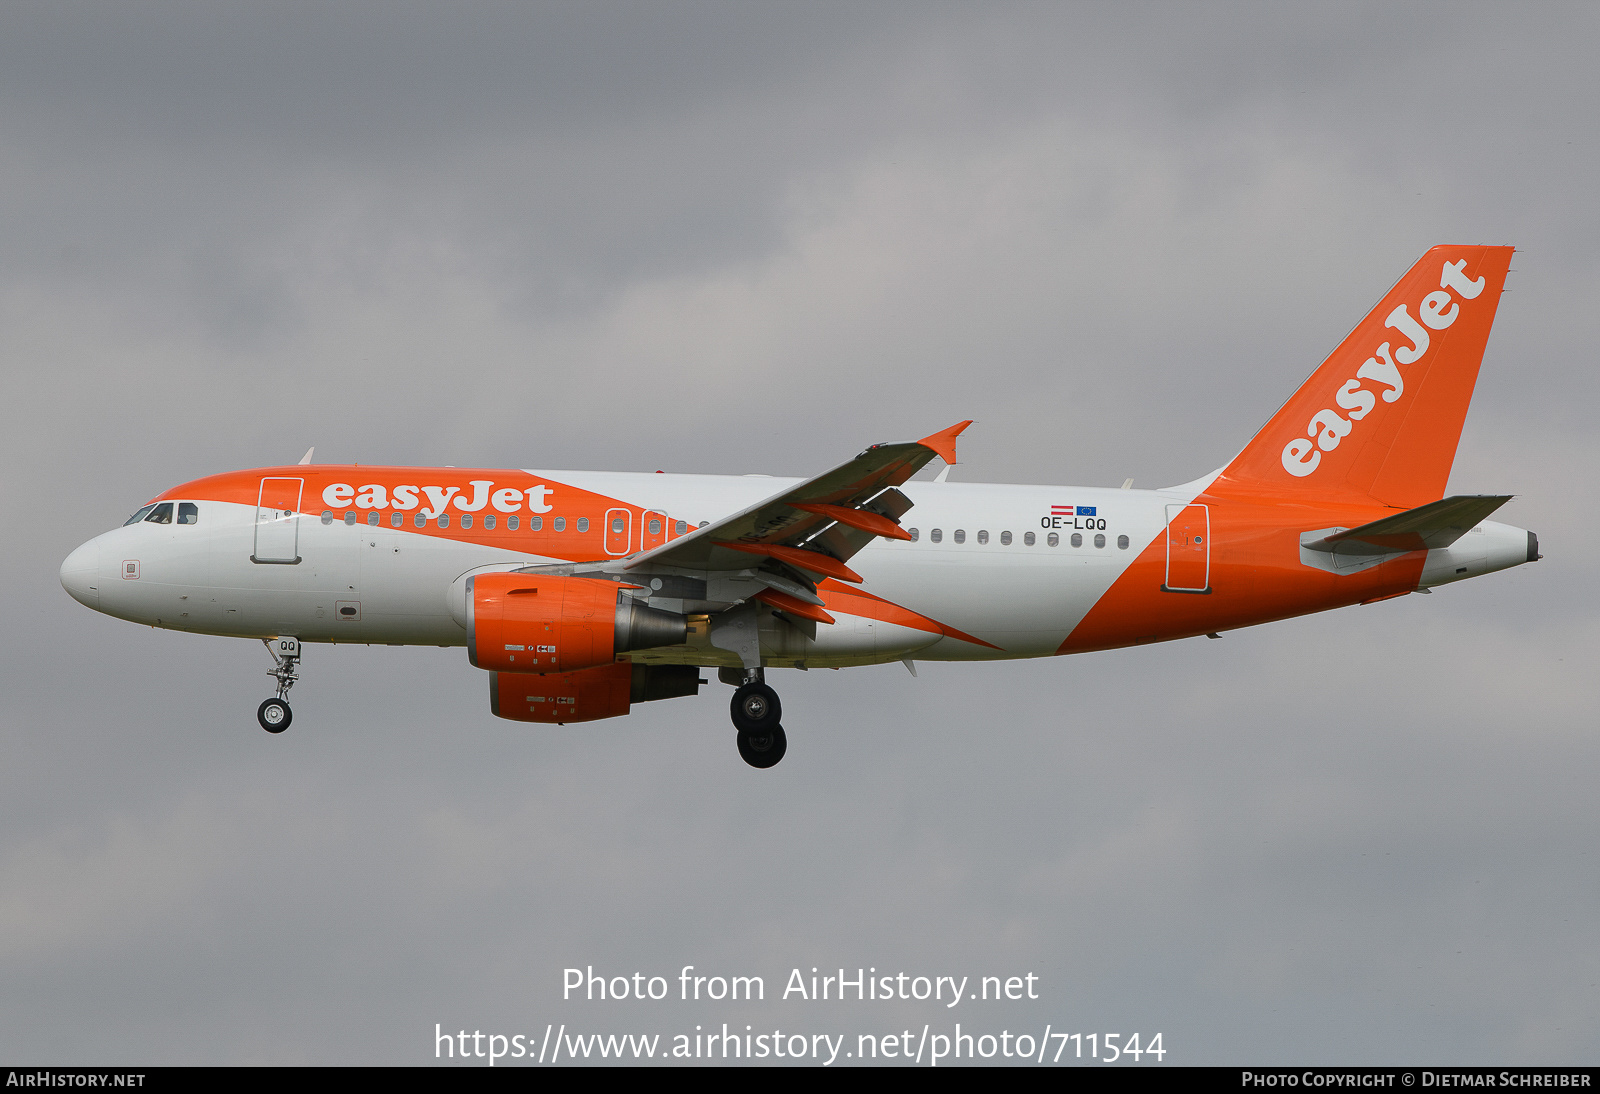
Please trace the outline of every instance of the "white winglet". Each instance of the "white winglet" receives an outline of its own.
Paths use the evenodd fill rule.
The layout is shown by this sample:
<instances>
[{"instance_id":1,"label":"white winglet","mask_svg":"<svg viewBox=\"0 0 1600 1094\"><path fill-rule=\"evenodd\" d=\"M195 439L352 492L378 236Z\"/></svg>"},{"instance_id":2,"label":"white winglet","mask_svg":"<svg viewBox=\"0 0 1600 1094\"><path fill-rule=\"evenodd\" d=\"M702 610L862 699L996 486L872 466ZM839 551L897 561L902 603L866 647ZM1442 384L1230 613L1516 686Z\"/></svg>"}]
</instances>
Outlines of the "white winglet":
<instances>
[{"instance_id":1,"label":"white winglet","mask_svg":"<svg viewBox=\"0 0 1600 1094\"><path fill-rule=\"evenodd\" d=\"M314 447L312 445L298 463L298 465L307 465L311 464L314 451Z\"/></svg>"}]
</instances>

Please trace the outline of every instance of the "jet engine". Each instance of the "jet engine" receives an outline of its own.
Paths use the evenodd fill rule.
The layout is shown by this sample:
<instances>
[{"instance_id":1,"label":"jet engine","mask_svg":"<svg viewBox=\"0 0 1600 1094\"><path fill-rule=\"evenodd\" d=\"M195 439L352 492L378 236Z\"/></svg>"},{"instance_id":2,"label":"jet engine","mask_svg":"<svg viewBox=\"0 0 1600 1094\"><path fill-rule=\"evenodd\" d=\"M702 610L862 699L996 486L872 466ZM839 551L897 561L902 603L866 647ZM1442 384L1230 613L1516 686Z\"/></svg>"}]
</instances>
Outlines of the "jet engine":
<instances>
[{"instance_id":1,"label":"jet engine","mask_svg":"<svg viewBox=\"0 0 1600 1094\"><path fill-rule=\"evenodd\" d=\"M512 720L545 723L569 723L595 720L628 714L631 703L695 695L701 681L698 666L615 663L572 672L539 674L496 672L490 673L490 707L495 716Z\"/></svg>"},{"instance_id":2,"label":"jet engine","mask_svg":"<svg viewBox=\"0 0 1600 1094\"><path fill-rule=\"evenodd\" d=\"M472 665L491 671L510 673L567 673L613 663L618 653L681 643L687 639L686 617L640 604L613 581L514 572L479 574L467 580L466 593L468 652Z\"/></svg>"}]
</instances>

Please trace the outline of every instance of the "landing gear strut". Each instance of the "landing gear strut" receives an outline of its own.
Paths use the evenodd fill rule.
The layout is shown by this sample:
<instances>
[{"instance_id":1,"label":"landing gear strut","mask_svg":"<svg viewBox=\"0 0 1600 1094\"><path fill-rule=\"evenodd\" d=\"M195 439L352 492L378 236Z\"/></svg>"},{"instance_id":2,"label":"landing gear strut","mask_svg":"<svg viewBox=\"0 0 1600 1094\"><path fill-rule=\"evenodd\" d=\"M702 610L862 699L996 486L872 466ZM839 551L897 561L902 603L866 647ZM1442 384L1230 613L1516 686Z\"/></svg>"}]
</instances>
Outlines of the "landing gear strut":
<instances>
[{"instance_id":1,"label":"landing gear strut","mask_svg":"<svg viewBox=\"0 0 1600 1094\"><path fill-rule=\"evenodd\" d=\"M274 639L262 639L274 659L275 668L268 672L278 680L278 696L263 701L257 712L258 721L262 728L270 733L280 733L288 728L292 720L292 711L287 701L287 694L297 679L296 667L300 659L300 645L297 639L292 637L281 637Z\"/></svg>"},{"instance_id":2,"label":"landing gear strut","mask_svg":"<svg viewBox=\"0 0 1600 1094\"><path fill-rule=\"evenodd\" d=\"M731 717L737 732L737 744L740 755L751 766L764 769L776 765L785 755L787 744L785 732L780 723L782 709L778 694L763 682L764 672L759 668L744 671L742 675L744 682L735 692L730 705Z\"/></svg>"}]
</instances>

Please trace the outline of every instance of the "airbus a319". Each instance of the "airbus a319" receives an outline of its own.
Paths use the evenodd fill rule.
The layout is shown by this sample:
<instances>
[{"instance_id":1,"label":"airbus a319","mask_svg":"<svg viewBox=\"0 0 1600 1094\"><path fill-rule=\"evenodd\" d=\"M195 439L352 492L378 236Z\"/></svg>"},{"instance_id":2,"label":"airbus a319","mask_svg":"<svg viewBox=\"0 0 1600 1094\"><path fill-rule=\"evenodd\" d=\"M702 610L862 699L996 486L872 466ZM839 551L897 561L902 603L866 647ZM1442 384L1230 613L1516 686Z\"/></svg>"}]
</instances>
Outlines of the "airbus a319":
<instances>
[{"instance_id":1,"label":"airbus a319","mask_svg":"<svg viewBox=\"0 0 1600 1094\"><path fill-rule=\"evenodd\" d=\"M739 754L754 767L772 767L787 751L780 701L767 670L1058 656L1198 636L1348 605L1376 603L1538 559L1534 533L1489 520L1508 495L1442 496L1510 262L1511 247L1440 246L1427 252L1227 466L1177 487L1141 490L911 481L933 459L952 464L963 422L914 442L878 444L812 479L513 469L460 469L299 464L203 477L166 491L69 555L61 569L62 586L86 607L143 625L263 641L273 656L277 693L259 705L258 722L271 733L285 731L305 643L464 646L471 665L486 673L489 709L502 719L572 724L628 714L633 704L696 695L710 669L728 685Z\"/></svg>"}]
</instances>

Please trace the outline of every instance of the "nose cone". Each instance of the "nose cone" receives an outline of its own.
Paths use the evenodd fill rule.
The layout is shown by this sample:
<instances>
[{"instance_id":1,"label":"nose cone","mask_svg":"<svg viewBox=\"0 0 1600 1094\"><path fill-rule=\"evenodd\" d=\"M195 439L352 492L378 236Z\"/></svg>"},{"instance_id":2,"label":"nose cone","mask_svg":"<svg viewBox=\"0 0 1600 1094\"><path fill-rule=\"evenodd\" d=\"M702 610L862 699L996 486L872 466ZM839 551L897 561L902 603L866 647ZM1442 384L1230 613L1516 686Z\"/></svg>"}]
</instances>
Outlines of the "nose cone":
<instances>
[{"instance_id":1,"label":"nose cone","mask_svg":"<svg viewBox=\"0 0 1600 1094\"><path fill-rule=\"evenodd\" d=\"M75 599L91 609L100 610L100 546L97 538L79 546L63 562L60 573L62 587Z\"/></svg>"}]
</instances>

